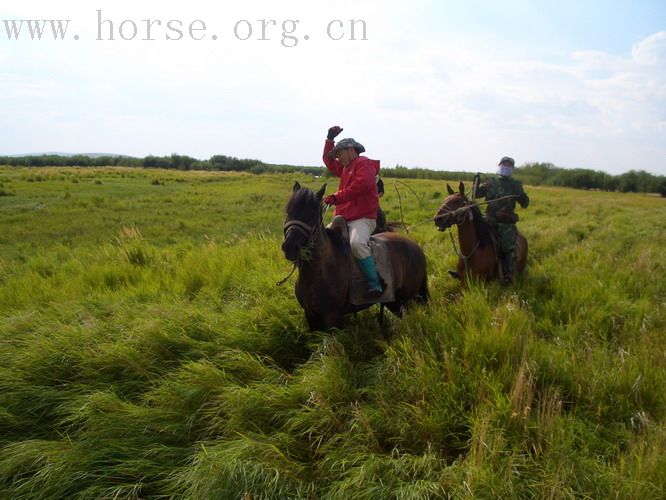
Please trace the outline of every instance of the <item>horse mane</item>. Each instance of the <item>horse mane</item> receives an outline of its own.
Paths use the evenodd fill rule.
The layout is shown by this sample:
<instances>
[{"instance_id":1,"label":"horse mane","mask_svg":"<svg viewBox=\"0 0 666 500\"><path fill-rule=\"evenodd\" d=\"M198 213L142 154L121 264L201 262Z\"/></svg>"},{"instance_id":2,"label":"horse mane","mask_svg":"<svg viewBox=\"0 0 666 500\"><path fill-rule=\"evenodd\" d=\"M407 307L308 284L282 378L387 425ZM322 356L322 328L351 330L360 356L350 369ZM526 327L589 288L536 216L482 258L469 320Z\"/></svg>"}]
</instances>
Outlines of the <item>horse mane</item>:
<instances>
[{"instance_id":1,"label":"horse mane","mask_svg":"<svg viewBox=\"0 0 666 500\"><path fill-rule=\"evenodd\" d=\"M317 207L320 211L320 203L315 194L311 189L305 188L301 188L294 192L287 204L286 210L288 214L296 210L304 210L313 207Z\"/></svg>"},{"instance_id":2,"label":"horse mane","mask_svg":"<svg viewBox=\"0 0 666 500\"><path fill-rule=\"evenodd\" d=\"M311 210L321 216L321 202L317 197L315 192L307 188L302 188L294 192L288 203L286 208L287 214L294 214L298 211L302 211ZM324 228L329 239L335 248L341 255L346 256L351 255L351 250L348 242L343 239L338 232L328 228Z\"/></svg>"},{"instance_id":3,"label":"horse mane","mask_svg":"<svg viewBox=\"0 0 666 500\"><path fill-rule=\"evenodd\" d=\"M329 228L325 228L326 234L328 235L329 239L338 252L342 255L346 257L351 254L351 249L349 243L345 241L342 237L338 232L334 230Z\"/></svg>"},{"instance_id":4,"label":"horse mane","mask_svg":"<svg viewBox=\"0 0 666 500\"><path fill-rule=\"evenodd\" d=\"M483 248L489 244L492 244L492 237L491 228L482 214L478 206L475 205L470 209L473 215L472 219L477 235L479 239L479 246Z\"/></svg>"}]
</instances>

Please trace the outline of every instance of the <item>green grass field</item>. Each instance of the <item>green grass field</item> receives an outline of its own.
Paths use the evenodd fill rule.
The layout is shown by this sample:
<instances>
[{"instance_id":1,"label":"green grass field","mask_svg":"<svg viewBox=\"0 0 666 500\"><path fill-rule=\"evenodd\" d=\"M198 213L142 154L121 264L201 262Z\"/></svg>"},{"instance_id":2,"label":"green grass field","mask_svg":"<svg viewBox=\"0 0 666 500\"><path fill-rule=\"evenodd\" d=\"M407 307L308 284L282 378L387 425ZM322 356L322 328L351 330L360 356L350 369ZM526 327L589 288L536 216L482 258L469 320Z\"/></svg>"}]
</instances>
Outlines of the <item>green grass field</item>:
<instances>
[{"instance_id":1,"label":"green grass field","mask_svg":"<svg viewBox=\"0 0 666 500\"><path fill-rule=\"evenodd\" d=\"M426 249L431 300L427 307L416 307L402 320L390 316L382 332L373 309L349 317L343 331L309 333L293 292L294 278L280 288L274 284L292 269L280 251L285 206L295 180L318 189L325 180L296 175L251 175L128 169L40 169L0 168L0 498L378 498L611 498L660 499L666 496L666 199L653 196L526 187L532 203L518 225L531 244L527 273L511 288L472 282L465 290L445 273L457 261L448 236L428 222L447 192L443 182L387 180L383 205L391 221L400 219L397 186L411 236Z\"/></svg>"}]
</instances>

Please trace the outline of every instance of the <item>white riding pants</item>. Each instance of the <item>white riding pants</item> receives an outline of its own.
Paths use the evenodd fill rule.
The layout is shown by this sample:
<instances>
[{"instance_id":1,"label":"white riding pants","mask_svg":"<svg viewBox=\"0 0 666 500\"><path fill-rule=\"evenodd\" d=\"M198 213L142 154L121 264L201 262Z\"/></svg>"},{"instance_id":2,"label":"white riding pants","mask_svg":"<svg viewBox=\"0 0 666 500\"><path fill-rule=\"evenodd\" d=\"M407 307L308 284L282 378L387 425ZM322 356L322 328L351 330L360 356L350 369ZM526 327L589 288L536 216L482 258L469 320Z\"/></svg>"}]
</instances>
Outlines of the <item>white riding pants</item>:
<instances>
[{"instance_id":1,"label":"white riding pants","mask_svg":"<svg viewBox=\"0 0 666 500\"><path fill-rule=\"evenodd\" d=\"M363 218L348 222L348 224L352 256L357 259L363 259L372 255L368 244L370 237L376 226L376 219Z\"/></svg>"}]
</instances>

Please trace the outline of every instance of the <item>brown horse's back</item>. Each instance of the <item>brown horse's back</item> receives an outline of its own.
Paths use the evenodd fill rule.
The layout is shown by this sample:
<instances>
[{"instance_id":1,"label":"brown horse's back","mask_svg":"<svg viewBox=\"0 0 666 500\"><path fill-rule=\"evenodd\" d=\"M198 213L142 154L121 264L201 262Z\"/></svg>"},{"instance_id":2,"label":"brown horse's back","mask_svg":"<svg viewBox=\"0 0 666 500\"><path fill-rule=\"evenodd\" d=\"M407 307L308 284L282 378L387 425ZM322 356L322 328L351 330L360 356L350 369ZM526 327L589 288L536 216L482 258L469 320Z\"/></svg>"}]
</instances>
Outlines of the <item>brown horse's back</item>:
<instances>
[{"instance_id":1,"label":"brown horse's back","mask_svg":"<svg viewBox=\"0 0 666 500\"><path fill-rule=\"evenodd\" d=\"M396 299L396 305L395 309L399 309L410 300L419 300L425 302L428 298L427 285L426 258L422 249L413 241L397 233L387 232L372 236L384 242L388 248L393 269ZM394 308L389 307L392 311Z\"/></svg>"},{"instance_id":2,"label":"brown horse's back","mask_svg":"<svg viewBox=\"0 0 666 500\"><path fill-rule=\"evenodd\" d=\"M499 272L499 261L495 249L491 244L485 247L476 249L471 256L466 266L465 261L461 258L458 259L456 270L459 276L462 280L468 274L476 278L484 279L489 281L498 278ZM517 233L515 254L516 264L516 273L522 273L526 266L528 251L528 244L526 239L521 233Z\"/></svg>"}]
</instances>

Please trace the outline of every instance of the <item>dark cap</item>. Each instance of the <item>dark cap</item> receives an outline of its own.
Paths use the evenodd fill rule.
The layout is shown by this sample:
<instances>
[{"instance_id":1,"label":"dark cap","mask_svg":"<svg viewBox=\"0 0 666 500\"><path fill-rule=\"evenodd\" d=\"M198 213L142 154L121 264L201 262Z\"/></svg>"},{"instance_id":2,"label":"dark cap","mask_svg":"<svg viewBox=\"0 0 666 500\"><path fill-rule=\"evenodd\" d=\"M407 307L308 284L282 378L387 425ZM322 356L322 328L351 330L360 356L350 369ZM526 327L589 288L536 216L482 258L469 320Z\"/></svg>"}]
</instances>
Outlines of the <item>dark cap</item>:
<instances>
[{"instance_id":1,"label":"dark cap","mask_svg":"<svg viewBox=\"0 0 666 500\"><path fill-rule=\"evenodd\" d=\"M502 157L498 164L498 166L506 165L511 167L515 167L515 163L513 158L507 156L503 156L505 157Z\"/></svg>"},{"instance_id":2,"label":"dark cap","mask_svg":"<svg viewBox=\"0 0 666 500\"><path fill-rule=\"evenodd\" d=\"M337 142L334 148L328 153L330 158L334 158L337 154L339 152L346 149L351 148L355 149L356 153L359 154L365 152L364 146L356 141L352 138L346 138Z\"/></svg>"}]
</instances>

